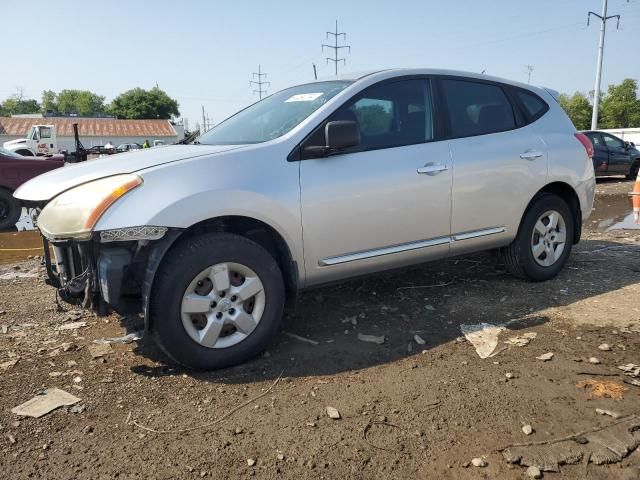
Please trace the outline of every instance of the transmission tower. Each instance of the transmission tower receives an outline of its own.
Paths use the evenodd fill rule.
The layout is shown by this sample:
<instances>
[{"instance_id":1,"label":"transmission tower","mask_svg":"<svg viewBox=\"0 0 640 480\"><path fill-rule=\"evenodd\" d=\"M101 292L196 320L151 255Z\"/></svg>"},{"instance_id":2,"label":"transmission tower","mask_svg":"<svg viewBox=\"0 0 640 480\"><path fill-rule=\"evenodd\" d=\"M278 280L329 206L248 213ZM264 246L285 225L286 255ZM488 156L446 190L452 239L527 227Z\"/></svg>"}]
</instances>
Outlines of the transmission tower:
<instances>
[{"instance_id":1,"label":"transmission tower","mask_svg":"<svg viewBox=\"0 0 640 480\"><path fill-rule=\"evenodd\" d=\"M325 47L333 50L334 54L334 58L326 57L326 63L333 62L335 67L335 76L338 72L338 63L341 62L346 65L346 58L338 58L339 52L342 49L348 49L349 54L351 46L347 45L338 45L339 37L341 37L346 41L346 33L338 31L338 22L336 19L335 32L326 32L326 38L329 39L330 35L334 40L334 45L322 44L322 50L323 52Z\"/></svg>"},{"instance_id":2,"label":"transmission tower","mask_svg":"<svg viewBox=\"0 0 640 480\"><path fill-rule=\"evenodd\" d=\"M531 82L531 76L534 69L535 68L531 65L527 65L526 68L528 76L528 84L532 83Z\"/></svg>"},{"instance_id":3,"label":"transmission tower","mask_svg":"<svg viewBox=\"0 0 640 480\"><path fill-rule=\"evenodd\" d=\"M266 78L267 74L261 72L261 67L259 64L258 72L252 72L252 80L250 80L250 86L257 86L257 89L252 91L254 94L258 93L260 101L263 97L263 95L267 93L266 89L263 89L263 86L269 86L271 83L262 79Z\"/></svg>"},{"instance_id":4,"label":"transmission tower","mask_svg":"<svg viewBox=\"0 0 640 480\"><path fill-rule=\"evenodd\" d=\"M620 15L615 15L607 16L607 0L603 0L601 16L591 11L588 12L588 17L587 26L589 26L591 15L597 17L600 21L600 33L597 64L593 108L592 114L591 129L596 130L597 128L600 98L600 91L602 67L606 26L606 22L611 19L616 18L617 22L616 29L619 29Z\"/></svg>"}]
</instances>

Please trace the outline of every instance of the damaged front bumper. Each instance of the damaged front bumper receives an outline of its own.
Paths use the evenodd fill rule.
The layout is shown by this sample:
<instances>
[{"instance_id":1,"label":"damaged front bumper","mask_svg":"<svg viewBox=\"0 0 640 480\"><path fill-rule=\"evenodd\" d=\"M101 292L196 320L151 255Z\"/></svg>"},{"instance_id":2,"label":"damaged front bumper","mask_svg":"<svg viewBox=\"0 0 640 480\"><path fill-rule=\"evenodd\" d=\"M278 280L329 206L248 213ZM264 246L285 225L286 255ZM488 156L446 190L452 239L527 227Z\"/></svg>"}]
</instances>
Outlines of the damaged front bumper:
<instances>
[{"instance_id":1,"label":"damaged front bumper","mask_svg":"<svg viewBox=\"0 0 640 480\"><path fill-rule=\"evenodd\" d=\"M146 226L96 232L87 240L50 240L43 236L45 263L48 275L47 283L57 289L60 297L66 302L94 310L99 315L106 315L112 309L122 315L144 313L146 318L148 300L154 276L162 258L177 237L181 234L181 230L162 227L150 227Z\"/></svg>"}]
</instances>

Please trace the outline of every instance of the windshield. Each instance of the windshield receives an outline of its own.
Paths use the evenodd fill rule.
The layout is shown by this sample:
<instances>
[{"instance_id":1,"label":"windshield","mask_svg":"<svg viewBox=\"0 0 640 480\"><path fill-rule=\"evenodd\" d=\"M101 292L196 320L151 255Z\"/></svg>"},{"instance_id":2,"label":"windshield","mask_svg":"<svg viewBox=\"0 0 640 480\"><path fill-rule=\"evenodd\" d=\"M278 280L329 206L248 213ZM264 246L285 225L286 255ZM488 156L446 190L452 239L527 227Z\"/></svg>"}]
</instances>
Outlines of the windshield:
<instances>
[{"instance_id":1,"label":"windshield","mask_svg":"<svg viewBox=\"0 0 640 480\"><path fill-rule=\"evenodd\" d=\"M205 133L198 139L198 143L213 145L227 145L265 142L280 137L288 132L341 91L351 83L346 81L327 81L293 87L274 94L246 108Z\"/></svg>"},{"instance_id":2,"label":"windshield","mask_svg":"<svg viewBox=\"0 0 640 480\"><path fill-rule=\"evenodd\" d=\"M15 158L16 159L20 159L24 158L24 157L14 152L1 147L0 148L0 155L7 157Z\"/></svg>"}]
</instances>

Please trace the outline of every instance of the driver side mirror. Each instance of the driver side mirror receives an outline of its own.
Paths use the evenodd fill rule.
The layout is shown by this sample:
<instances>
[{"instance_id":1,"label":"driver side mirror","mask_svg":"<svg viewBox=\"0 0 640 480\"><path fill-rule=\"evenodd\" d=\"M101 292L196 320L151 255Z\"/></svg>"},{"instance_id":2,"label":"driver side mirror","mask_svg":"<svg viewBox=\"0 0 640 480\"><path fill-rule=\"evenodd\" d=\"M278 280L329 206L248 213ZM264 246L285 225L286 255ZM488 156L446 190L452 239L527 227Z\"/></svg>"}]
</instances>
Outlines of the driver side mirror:
<instances>
[{"instance_id":1,"label":"driver side mirror","mask_svg":"<svg viewBox=\"0 0 640 480\"><path fill-rule=\"evenodd\" d=\"M318 146L312 145L304 147L304 153L313 158L322 157L332 153L356 146L360 144L360 131L357 122L353 121L329 121L325 126L325 146Z\"/></svg>"},{"instance_id":2,"label":"driver side mirror","mask_svg":"<svg viewBox=\"0 0 640 480\"><path fill-rule=\"evenodd\" d=\"M330 151L340 150L356 146L360 144L360 131L357 122L353 121L329 121L325 127L325 135L327 147Z\"/></svg>"}]
</instances>

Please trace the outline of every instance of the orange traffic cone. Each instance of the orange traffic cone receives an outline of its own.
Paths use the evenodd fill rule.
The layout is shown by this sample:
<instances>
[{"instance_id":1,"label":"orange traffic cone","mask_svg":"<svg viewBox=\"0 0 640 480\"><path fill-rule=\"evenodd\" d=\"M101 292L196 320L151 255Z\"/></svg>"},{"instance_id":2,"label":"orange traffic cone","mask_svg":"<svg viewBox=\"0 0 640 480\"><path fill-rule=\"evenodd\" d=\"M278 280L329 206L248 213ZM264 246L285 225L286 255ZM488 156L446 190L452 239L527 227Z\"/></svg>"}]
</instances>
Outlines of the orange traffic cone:
<instances>
[{"instance_id":1,"label":"orange traffic cone","mask_svg":"<svg viewBox=\"0 0 640 480\"><path fill-rule=\"evenodd\" d=\"M633 208L633 214L635 224L640 224L640 172L634 184L633 190L630 194Z\"/></svg>"}]
</instances>

